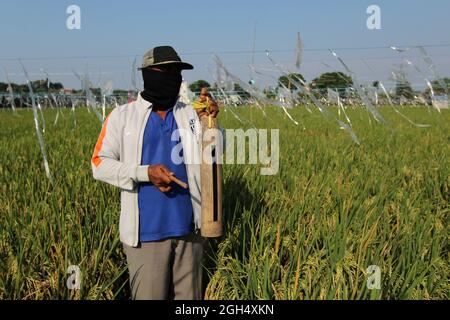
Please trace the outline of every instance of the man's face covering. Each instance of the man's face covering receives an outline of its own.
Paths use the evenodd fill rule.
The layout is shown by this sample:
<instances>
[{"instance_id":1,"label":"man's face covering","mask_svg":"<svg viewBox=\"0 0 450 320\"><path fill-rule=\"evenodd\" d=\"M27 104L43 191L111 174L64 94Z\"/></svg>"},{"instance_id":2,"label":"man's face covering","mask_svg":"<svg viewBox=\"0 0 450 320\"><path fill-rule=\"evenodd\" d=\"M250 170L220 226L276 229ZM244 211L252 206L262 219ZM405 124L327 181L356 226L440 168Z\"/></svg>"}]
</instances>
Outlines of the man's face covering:
<instances>
[{"instance_id":1,"label":"man's face covering","mask_svg":"<svg viewBox=\"0 0 450 320\"><path fill-rule=\"evenodd\" d=\"M154 107L164 110L168 109L174 106L177 101L182 81L182 77L180 72L174 72L158 71L147 68L142 70L144 86L144 90L141 94L144 99L152 103Z\"/></svg>"}]
</instances>

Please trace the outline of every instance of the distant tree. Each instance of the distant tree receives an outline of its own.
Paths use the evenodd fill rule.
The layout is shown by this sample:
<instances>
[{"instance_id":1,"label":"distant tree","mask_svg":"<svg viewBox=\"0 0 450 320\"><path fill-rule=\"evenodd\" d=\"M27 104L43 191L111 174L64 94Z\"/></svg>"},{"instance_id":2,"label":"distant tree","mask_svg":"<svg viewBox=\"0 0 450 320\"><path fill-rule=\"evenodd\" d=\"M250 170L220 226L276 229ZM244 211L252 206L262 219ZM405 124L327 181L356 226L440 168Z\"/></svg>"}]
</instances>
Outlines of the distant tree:
<instances>
[{"instance_id":1,"label":"distant tree","mask_svg":"<svg viewBox=\"0 0 450 320\"><path fill-rule=\"evenodd\" d=\"M58 90L58 91L65 88L64 87L62 84L62 83L57 82L55 83L50 82L49 87L50 85L50 89L54 90Z\"/></svg>"},{"instance_id":2,"label":"distant tree","mask_svg":"<svg viewBox=\"0 0 450 320\"><path fill-rule=\"evenodd\" d=\"M90 88L91 91L93 95L97 96L101 96L101 88Z\"/></svg>"},{"instance_id":3,"label":"distant tree","mask_svg":"<svg viewBox=\"0 0 450 320\"><path fill-rule=\"evenodd\" d=\"M445 78L440 79L431 81L432 88L435 95L445 95L449 93L450 83L450 78L445 77ZM431 96L430 89L427 87L425 91L423 92L424 96L428 98L429 97Z\"/></svg>"},{"instance_id":4,"label":"distant tree","mask_svg":"<svg viewBox=\"0 0 450 320\"><path fill-rule=\"evenodd\" d=\"M122 95L126 96L128 93L128 91L126 90L120 89L116 89L114 90L113 91L113 95Z\"/></svg>"},{"instance_id":5,"label":"distant tree","mask_svg":"<svg viewBox=\"0 0 450 320\"><path fill-rule=\"evenodd\" d=\"M372 85L374 87L378 89L380 84L381 83L377 80L373 82Z\"/></svg>"},{"instance_id":6,"label":"distant tree","mask_svg":"<svg viewBox=\"0 0 450 320\"><path fill-rule=\"evenodd\" d=\"M341 72L332 72L328 73L323 73L318 77L312 80L311 85L312 89L319 89L320 93L323 94L327 93L327 88L334 89L338 91L342 96L345 92L346 88L351 87L353 84L351 77Z\"/></svg>"},{"instance_id":7,"label":"distant tree","mask_svg":"<svg viewBox=\"0 0 450 320\"><path fill-rule=\"evenodd\" d=\"M276 98L276 90L275 90L271 87L264 89L263 92L267 98L272 99Z\"/></svg>"},{"instance_id":8,"label":"distant tree","mask_svg":"<svg viewBox=\"0 0 450 320\"><path fill-rule=\"evenodd\" d=\"M414 98L414 92L412 88L410 83L406 80L402 80L404 81L399 81L396 83L395 90L395 94L397 98L400 98L402 96L408 99L410 99Z\"/></svg>"},{"instance_id":9,"label":"distant tree","mask_svg":"<svg viewBox=\"0 0 450 320\"><path fill-rule=\"evenodd\" d=\"M211 86L207 81L203 80L197 80L189 85L189 89L194 92L198 92L202 89L200 88L210 88Z\"/></svg>"},{"instance_id":10,"label":"distant tree","mask_svg":"<svg viewBox=\"0 0 450 320\"><path fill-rule=\"evenodd\" d=\"M302 74L296 73L292 73L288 75L290 76L280 76L278 79L278 87L282 87L284 86L290 90L291 90L291 92L295 91L298 89L296 85L291 81L291 79L295 81L293 82L301 82L297 79L301 79L302 81L306 81L305 80Z\"/></svg>"},{"instance_id":11,"label":"distant tree","mask_svg":"<svg viewBox=\"0 0 450 320\"><path fill-rule=\"evenodd\" d=\"M250 94L242 88L239 84L235 83L234 86L234 91L243 99L248 99L250 96Z\"/></svg>"},{"instance_id":12,"label":"distant tree","mask_svg":"<svg viewBox=\"0 0 450 320\"><path fill-rule=\"evenodd\" d=\"M29 92L29 88L27 84L15 85L17 84L11 84L12 87L15 92L24 93L25 93Z\"/></svg>"}]
</instances>

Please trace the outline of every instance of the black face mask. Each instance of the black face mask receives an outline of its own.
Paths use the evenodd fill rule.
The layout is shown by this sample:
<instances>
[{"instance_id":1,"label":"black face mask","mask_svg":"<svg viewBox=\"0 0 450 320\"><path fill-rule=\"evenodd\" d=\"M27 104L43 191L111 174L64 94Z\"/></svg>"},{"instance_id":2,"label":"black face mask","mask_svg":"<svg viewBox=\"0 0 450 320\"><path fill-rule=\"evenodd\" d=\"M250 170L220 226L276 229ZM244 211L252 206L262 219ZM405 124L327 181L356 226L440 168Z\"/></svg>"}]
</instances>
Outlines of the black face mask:
<instances>
[{"instance_id":1,"label":"black face mask","mask_svg":"<svg viewBox=\"0 0 450 320\"><path fill-rule=\"evenodd\" d=\"M152 70L150 69L142 69L143 80L144 84L144 91L140 94L144 99L152 103L155 108L164 110L173 107L177 100L182 82L182 78L181 74L176 74Z\"/></svg>"}]
</instances>

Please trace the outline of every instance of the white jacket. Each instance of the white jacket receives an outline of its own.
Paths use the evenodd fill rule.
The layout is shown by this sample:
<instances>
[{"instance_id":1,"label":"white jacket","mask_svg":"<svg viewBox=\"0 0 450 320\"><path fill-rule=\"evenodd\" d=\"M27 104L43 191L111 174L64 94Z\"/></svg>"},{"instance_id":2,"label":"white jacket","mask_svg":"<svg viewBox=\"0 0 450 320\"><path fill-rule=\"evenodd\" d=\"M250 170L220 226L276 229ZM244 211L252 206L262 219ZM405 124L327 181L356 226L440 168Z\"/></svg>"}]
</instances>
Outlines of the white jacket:
<instances>
[{"instance_id":1,"label":"white jacket","mask_svg":"<svg viewBox=\"0 0 450 320\"><path fill-rule=\"evenodd\" d=\"M136 101L114 108L105 121L95 147L91 162L94 178L108 183L121 189L121 210L119 226L120 232L120 240L130 246L137 246L139 239L139 214L137 185L141 182L148 182L148 165L140 165L142 151L143 137L147 121L152 109L150 103L143 99L140 92ZM197 114L191 105L177 102L173 110L175 120L179 129L183 150L183 157L187 172L189 188L194 215L194 222L196 230L200 230L201 220L201 198L200 167L198 159L200 155L200 135L201 127Z\"/></svg>"}]
</instances>

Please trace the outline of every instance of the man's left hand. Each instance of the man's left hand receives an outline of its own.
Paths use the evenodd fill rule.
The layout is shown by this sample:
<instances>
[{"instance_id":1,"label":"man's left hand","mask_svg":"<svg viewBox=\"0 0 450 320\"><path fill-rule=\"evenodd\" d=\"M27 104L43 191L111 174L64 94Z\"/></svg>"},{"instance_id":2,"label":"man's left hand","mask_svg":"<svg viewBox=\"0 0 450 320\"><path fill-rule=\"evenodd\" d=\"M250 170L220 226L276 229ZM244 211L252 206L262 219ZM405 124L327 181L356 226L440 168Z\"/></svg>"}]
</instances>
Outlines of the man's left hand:
<instances>
[{"instance_id":1,"label":"man's left hand","mask_svg":"<svg viewBox=\"0 0 450 320\"><path fill-rule=\"evenodd\" d=\"M201 103L205 103L208 98L209 102L209 113L205 110L204 109L196 110L199 119L201 119L201 117L210 115L214 118L217 117L217 116L219 112L219 108L217 102L213 99L209 93L208 93L206 88L202 88L199 97L198 101Z\"/></svg>"}]
</instances>

